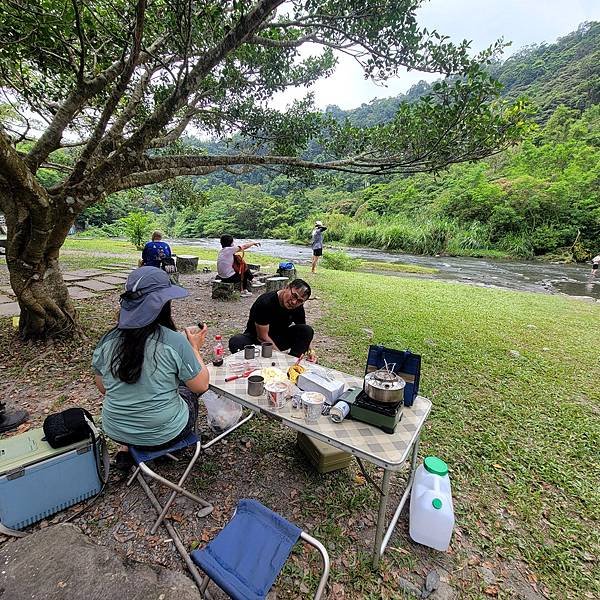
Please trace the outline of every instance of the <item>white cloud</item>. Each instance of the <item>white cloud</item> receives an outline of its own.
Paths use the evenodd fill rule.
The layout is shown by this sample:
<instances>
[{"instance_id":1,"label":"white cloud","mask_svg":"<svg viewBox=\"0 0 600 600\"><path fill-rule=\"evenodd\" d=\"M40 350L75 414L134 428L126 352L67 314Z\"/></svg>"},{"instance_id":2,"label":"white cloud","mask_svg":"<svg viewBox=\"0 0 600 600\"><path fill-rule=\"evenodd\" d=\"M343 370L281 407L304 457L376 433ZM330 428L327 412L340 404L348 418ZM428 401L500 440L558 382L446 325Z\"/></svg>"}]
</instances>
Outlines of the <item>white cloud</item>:
<instances>
[{"instance_id":1,"label":"white cloud","mask_svg":"<svg viewBox=\"0 0 600 600\"><path fill-rule=\"evenodd\" d=\"M550 43L574 30L584 21L600 20L600 0L505 0L432 0L419 10L419 24L449 36L454 41L458 42L464 39L472 40L472 48L474 52L482 50L500 38L513 43L505 52L505 58L524 46L546 42ZM315 103L321 109L332 103L344 109L355 108L374 99L395 96L406 91L420 80L433 81L437 76L415 72L403 72L400 76L388 81L385 88L365 79L359 65L349 57L341 54L336 72L330 77L315 84L311 89L315 95ZM307 90L300 88L281 93L273 102L274 107L282 109L294 99L303 97Z\"/></svg>"}]
</instances>

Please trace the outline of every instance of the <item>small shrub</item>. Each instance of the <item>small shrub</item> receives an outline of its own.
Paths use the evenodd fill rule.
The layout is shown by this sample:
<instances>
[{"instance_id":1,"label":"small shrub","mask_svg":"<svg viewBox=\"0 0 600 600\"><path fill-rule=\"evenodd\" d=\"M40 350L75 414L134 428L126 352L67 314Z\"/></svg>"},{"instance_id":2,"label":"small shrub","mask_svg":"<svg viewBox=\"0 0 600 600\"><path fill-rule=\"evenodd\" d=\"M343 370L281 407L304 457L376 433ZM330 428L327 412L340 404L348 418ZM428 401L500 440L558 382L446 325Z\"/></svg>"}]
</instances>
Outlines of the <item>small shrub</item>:
<instances>
[{"instance_id":1,"label":"small shrub","mask_svg":"<svg viewBox=\"0 0 600 600\"><path fill-rule=\"evenodd\" d=\"M152 230L156 227L156 220L154 215L140 211L131 213L126 217L120 220L124 227L124 232L128 240L139 250L143 249L145 243L148 239Z\"/></svg>"},{"instance_id":2,"label":"small shrub","mask_svg":"<svg viewBox=\"0 0 600 600\"><path fill-rule=\"evenodd\" d=\"M349 271L353 271L359 268L362 261L359 259L353 258L343 251L326 252L322 258L322 263L325 268L334 270Z\"/></svg>"}]
</instances>

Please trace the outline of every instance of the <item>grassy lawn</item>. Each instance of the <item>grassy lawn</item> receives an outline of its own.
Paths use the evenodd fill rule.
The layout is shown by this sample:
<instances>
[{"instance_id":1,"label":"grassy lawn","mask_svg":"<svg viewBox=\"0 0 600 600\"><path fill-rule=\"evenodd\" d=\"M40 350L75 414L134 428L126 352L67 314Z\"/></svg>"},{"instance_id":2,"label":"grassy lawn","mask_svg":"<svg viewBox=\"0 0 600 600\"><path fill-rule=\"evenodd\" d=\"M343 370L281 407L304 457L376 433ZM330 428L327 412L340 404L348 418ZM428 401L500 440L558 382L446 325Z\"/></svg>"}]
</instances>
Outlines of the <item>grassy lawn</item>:
<instances>
[{"instance_id":1,"label":"grassy lawn","mask_svg":"<svg viewBox=\"0 0 600 600\"><path fill-rule=\"evenodd\" d=\"M438 272L438 269L420 266L419 265L399 263L388 263L377 261L361 261L360 270L365 270L384 271L406 273L429 274L433 274Z\"/></svg>"},{"instance_id":2,"label":"grassy lawn","mask_svg":"<svg viewBox=\"0 0 600 600\"><path fill-rule=\"evenodd\" d=\"M71 237L66 240L61 253L61 263L70 268L82 268L122 262L137 264L137 260L141 257L141 252L132 244L125 240L113 238L83 238ZM192 245L171 245L172 252L176 254L198 256L200 261L216 261L218 249L207 249ZM263 265L275 264L278 259L272 256L245 251L245 260L251 263Z\"/></svg>"},{"instance_id":3,"label":"grassy lawn","mask_svg":"<svg viewBox=\"0 0 600 600\"><path fill-rule=\"evenodd\" d=\"M562 297L484 289L480 287L325 270L310 280L317 295L325 300L326 314L321 325L331 334L340 337L360 372L365 362L368 342L363 327L374 331L373 341L394 348L410 348L423 356L421 393L431 399L434 406L422 438L421 455L434 454L449 462L459 537L453 537L455 546L466 539L488 557L501 561L521 560L534 578L549 589L550 597L591 598L600 596L600 585L595 561L600 553L598 520L600 509L598 448L600 431L600 306ZM337 361L327 356L333 367Z\"/></svg>"}]
</instances>

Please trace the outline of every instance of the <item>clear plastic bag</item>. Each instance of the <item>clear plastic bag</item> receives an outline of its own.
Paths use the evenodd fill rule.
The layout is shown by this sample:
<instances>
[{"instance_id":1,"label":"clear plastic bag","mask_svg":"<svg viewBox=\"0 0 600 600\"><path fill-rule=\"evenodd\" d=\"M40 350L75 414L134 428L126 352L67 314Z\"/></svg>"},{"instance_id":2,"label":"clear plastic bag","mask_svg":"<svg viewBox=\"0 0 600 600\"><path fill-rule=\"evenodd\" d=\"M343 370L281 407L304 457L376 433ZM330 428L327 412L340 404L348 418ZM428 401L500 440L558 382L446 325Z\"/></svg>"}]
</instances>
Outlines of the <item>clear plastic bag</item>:
<instances>
[{"instance_id":1,"label":"clear plastic bag","mask_svg":"<svg viewBox=\"0 0 600 600\"><path fill-rule=\"evenodd\" d=\"M209 427L213 432L219 434L235 425L242 416L242 406L211 391L208 391L201 397L207 409L207 419Z\"/></svg>"}]
</instances>

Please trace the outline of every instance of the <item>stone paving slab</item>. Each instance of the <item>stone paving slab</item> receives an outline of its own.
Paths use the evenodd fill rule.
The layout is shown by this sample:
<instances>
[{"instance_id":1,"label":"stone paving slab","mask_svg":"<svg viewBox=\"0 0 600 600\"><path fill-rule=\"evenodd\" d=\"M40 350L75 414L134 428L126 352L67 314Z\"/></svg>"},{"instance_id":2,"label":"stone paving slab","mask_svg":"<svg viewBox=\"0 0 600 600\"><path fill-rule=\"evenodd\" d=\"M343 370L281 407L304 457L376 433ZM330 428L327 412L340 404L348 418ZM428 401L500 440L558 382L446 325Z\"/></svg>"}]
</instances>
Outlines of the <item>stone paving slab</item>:
<instances>
[{"instance_id":1,"label":"stone paving slab","mask_svg":"<svg viewBox=\"0 0 600 600\"><path fill-rule=\"evenodd\" d=\"M89 281L98 281L109 284L117 285L121 285L125 282L127 278L125 277L113 275L106 275L102 276L97 276Z\"/></svg>"},{"instance_id":2,"label":"stone paving slab","mask_svg":"<svg viewBox=\"0 0 600 600\"><path fill-rule=\"evenodd\" d=\"M11 303L0 304L0 317L11 317L20 315L20 308L17 302L9 302Z\"/></svg>"},{"instance_id":3,"label":"stone paving slab","mask_svg":"<svg viewBox=\"0 0 600 600\"><path fill-rule=\"evenodd\" d=\"M2 286L4 287L0 287L0 293L11 296L15 296L14 291L8 286Z\"/></svg>"},{"instance_id":4,"label":"stone paving slab","mask_svg":"<svg viewBox=\"0 0 600 600\"><path fill-rule=\"evenodd\" d=\"M95 291L104 291L113 290L115 286L112 284L104 283L100 281L96 281L91 279L90 280L77 282L77 286Z\"/></svg>"},{"instance_id":5,"label":"stone paving slab","mask_svg":"<svg viewBox=\"0 0 600 600\"><path fill-rule=\"evenodd\" d=\"M129 277L130 273L131 272L114 271L113 272L109 272L104 274L103 276L112 277L116 277L124 281ZM99 278L99 276L96 276L95 279Z\"/></svg>"},{"instance_id":6,"label":"stone paving slab","mask_svg":"<svg viewBox=\"0 0 600 600\"><path fill-rule=\"evenodd\" d=\"M105 274L105 271L98 269L82 269L80 270L71 271L64 273L67 275L76 276L93 277L97 275L101 275Z\"/></svg>"},{"instance_id":7,"label":"stone paving slab","mask_svg":"<svg viewBox=\"0 0 600 600\"><path fill-rule=\"evenodd\" d=\"M3 304L13 302L13 299L8 296L0 294L0 304Z\"/></svg>"},{"instance_id":8,"label":"stone paving slab","mask_svg":"<svg viewBox=\"0 0 600 600\"><path fill-rule=\"evenodd\" d=\"M62 277L65 282L80 281L87 279L88 276L84 275L78 275L71 273L63 273Z\"/></svg>"},{"instance_id":9,"label":"stone paving slab","mask_svg":"<svg viewBox=\"0 0 600 600\"><path fill-rule=\"evenodd\" d=\"M74 287L68 287L69 295L74 299L85 299L97 296L96 294L90 290L84 289L80 287L72 286Z\"/></svg>"},{"instance_id":10,"label":"stone paving slab","mask_svg":"<svg viewBox=\"0 0 600 600\"><path fill-rule=\"evenodd\" d=\"M102 269L110 270L114 269L123 270L128 272L132 271L136 267L134 267L129 264L108 264L110 265L103 266Z\"/></svg>"}]
</instances>

